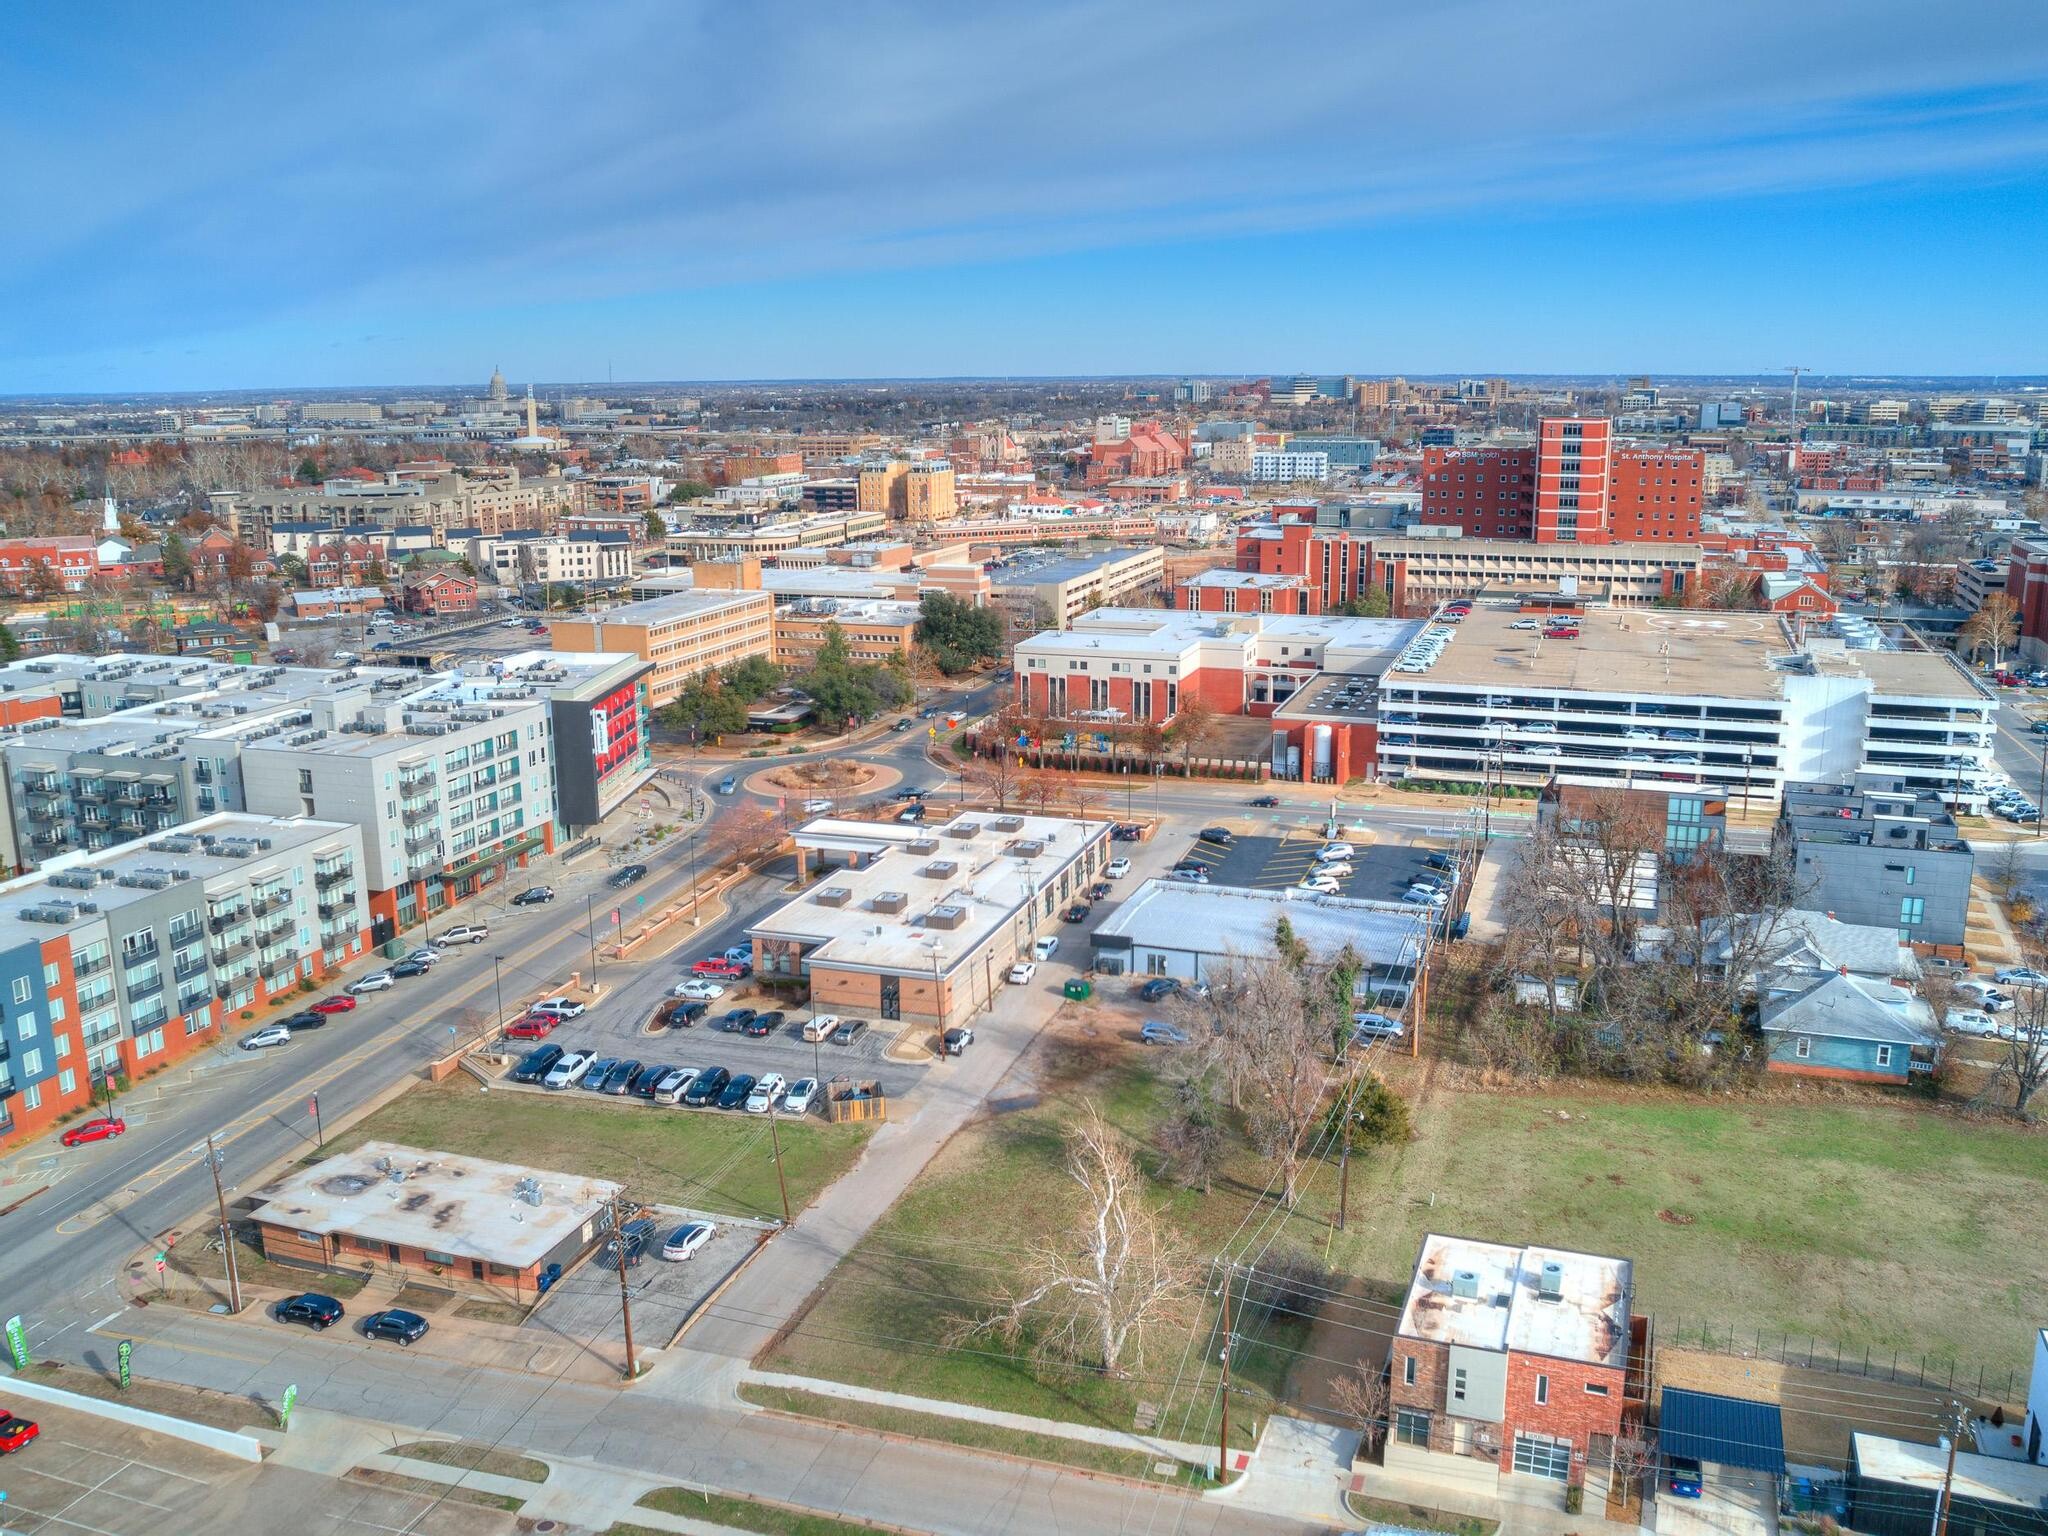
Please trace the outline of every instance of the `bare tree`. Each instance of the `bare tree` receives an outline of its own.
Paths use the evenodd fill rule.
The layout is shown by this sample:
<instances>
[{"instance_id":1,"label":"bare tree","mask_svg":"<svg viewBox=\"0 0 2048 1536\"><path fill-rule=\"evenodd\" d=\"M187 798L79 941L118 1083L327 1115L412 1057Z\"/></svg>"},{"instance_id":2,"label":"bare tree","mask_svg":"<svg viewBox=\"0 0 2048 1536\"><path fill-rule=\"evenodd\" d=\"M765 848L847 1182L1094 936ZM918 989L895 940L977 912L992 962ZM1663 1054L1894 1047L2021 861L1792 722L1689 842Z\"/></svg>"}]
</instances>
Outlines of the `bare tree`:
<instances>
[{"instance_id":1,"label":"bare tree","mask_svg":"<svg viewBox=\"0 0 2048 1536\"><path fill-rule=\"evenodd\" d=\"M2015 1007L1999 1016L2000 1043L1990 1083L2008 1086L2013 1094L2012 1113L2027 1119L2030 1101L2048 1079L2048 987L2011 987ZM2038 970L2048 966L2048 948L2031 942L2023 948L2024 963Z\"/></svg>"},{"instance_id":2,"label":"bare tree","mask_svg":"<svg viewBox=\"0 0 2048 1536\"><path fill-rule=\"evenodd\" d=\"M1644 1476L1656 1460L1656 1439L1654 1433L1636 1422L1625 1426L1623 1433L1614 1439L1610 1455L1611 1471L1614 1485L1620 1490L1623 1510L1641 1499Z\"/></svg>"},{"instance_id":3,"label":"bare tree","mask_svg":"<svg viewBox=\"0 0 2048 1536\"><path fill-rule=\"evenodd\" d=\"M1968 654L1973 655L1987 649L1991 651L1994 666L2002 665L2005 654L2017 641L2019 629L2018 605L2011 595L2002 591L1988 594L1984 602L1961 626L1958 636Z\"/></svg>"},{"instance_id":4,"label":"bare tree","mask_svg":"<svg viewBox=\"0 0 2048 1536\"><path fill-rule=\"evenodd\" d=\"M1173 1323L1197 1293L1200 1270L1188 1249L1145 1200L1143 1177L1128 1144L1091 1101L1066 1132L1066 1176L1080 1193L1078 1205L1051 1235L1031 1245L994 1313L955 1332L958 1338L992 1334L1013 1346L1028 1337L1033 1357L1057 1364L1094 1366L1118 1378L1142 1369L1147 1335L1154 1327Z\"/></svg>"},{"instance_id":5,"label":"bare tree","mask_svg":"<svg viewBox=\"0 0 2048 1536\"><path fill-rule=\"evenodd\" d=\"M1176 746L1180 749L1183 767L1188 766L1198 749L1213 735L1217 725L1217 714L1214 708L1198 695L1188 695L1181 698L1178 710L1168 733Z\"/></svg>"},{"instance_id":6,"label":"bare tree","mask_svg":"<svg viewBox=\"0 0 2048 1536\"><path fill-rule=\"evenodd\" d=\"M1352 1371L1333 1380L1330 1389L1332 1404L1340 1414L1355 1420L1361 1432L1363 1449L1369 1454L1376 1453L1387 1431L1390 1397L1387 1365L1360 1360Z\"/></svg>"},{"instance_id":7,"label":"bare tree","mask_svg":"<svg viewBox=\"0 0 2048 1536\"><path fill-rule=\"evenodd\" d=\"M1018 794L1027 776L1027 768L1021 753L1011 740L999 738L991 741L988 756L978 755L963 767L963 776L978 794L984 794L995 801L997 809L1006 811L1010 799Z\"/></svg>"},{"instance_id":8,"label":"bare tree","mask_svg":"<svg viewBox=\"0 0 2048 1536\"><path fill-rule=\"evenodd\" d=\"M1274 1163L1282 1184L1282 1200L1290 1209L1295 1204L1309 1136L1317 1124L1329 1076L1331 990L1321 968L1311 965L1295 967L1278 960L1245 961L1226 991L1211 998L1216 1024L1207 1048L1241 1097L1247 1132L1261 1155Z\"/></svg>"},{"instance_id":9,"label":"bare tree","mask_svg":"<svg viewBox=\"0 0 2048 1536\"><path fill-rule=\"evenodd\" d=\"M1555 822L1540 820L1529 838L1518 846L1516 858L1501 884L1501 917L1508 933L1500 958L1509 973L1529 975L1544 985L1543 1004L1550 1026L1556 1029L1561 1005L1560 983L1574 975L1584 952L1580 937L1589 915L1584 882L1568 858Z\"/></svg>"},{"instance_id":10,"label":"bare tree","mask_svg":"<svg viewBox=\"0 0 2048 1536\"><path fill-rule=\"evenodd\" d=\"M1205 1194L1209 1193L1215 1176L1221 1168L1226 1145L1221 1110L1215 1098L1214 1073L1203 1066L1174 1082L1172 1105L1156 1136L1156 1144L1168 1176L1183 1188L1198 1188Z\"/></svg>"}]
</instances>

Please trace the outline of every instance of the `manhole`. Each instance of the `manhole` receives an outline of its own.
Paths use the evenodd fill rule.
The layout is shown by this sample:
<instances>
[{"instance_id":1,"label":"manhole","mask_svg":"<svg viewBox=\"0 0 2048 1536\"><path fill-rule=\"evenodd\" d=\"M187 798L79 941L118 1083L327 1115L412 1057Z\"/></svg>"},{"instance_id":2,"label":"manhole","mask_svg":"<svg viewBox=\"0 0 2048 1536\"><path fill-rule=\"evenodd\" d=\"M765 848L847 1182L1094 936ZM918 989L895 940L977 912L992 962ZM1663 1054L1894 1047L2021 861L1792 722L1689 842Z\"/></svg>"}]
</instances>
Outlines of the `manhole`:
<instances>
[{"instance_id":1,"label":"manhole","mask_svg":"<svg viewBox=\"0 0 2048 1536\"><path fill-rule=\"evenodd\" d=\"M535 1522L532 1529L537 1532L552 1532L559 1528L557 1522L551 1519L543 1519Z\"/></svg>"}]
</instances>

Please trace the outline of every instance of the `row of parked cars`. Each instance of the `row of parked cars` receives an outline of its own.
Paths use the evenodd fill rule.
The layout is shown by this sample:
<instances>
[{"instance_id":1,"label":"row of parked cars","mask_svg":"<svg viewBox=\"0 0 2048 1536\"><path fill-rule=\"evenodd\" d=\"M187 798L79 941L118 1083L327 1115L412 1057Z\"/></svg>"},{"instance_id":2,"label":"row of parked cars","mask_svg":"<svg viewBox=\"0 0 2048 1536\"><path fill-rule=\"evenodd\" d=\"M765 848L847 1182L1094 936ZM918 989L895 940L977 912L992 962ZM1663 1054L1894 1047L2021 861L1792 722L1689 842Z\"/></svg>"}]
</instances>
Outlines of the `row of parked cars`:
<instances>
[{"instance_id":1,"label":"row of parked cars","mask_svg":"<svg viewBox=\"0 0 2048 1536\"><path fill-rule=\"evenodd\" d=\"M541 1045L514 1067L511 1080L560 1091L573 1087L619 1096L635 1096L657 1104L734 1109L761 1115L773 1110L796 1115L807 1113L819 1097L818 1080L806 1076L792 1082L779 1073L736 1075L723 1066L691 1067L598 1056L594 1050Z\"/></svg>"}]
</instances>

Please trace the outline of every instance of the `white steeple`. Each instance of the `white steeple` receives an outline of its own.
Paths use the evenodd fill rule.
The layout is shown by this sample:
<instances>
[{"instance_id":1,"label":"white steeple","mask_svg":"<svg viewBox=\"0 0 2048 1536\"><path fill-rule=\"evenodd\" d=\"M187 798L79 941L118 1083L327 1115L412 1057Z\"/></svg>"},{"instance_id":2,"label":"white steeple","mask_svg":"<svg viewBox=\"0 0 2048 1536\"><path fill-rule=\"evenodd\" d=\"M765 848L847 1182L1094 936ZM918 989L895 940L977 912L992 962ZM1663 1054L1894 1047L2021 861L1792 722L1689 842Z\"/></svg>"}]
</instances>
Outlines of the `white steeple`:
<instances>
[{"instance_id":1,"label":"white steeple","mask_svg":"<svg viewBox=\"0 0 2048 1536\"><path fill-rule=\"evenodd\" d=\"M532 385L529 383L526 396L526 438L533 439L538 438L536 406Z\"/></svg>"},{"instance_id":2,"label":"white steeple","mask_svg":"<svg viewBox=\"0 0 2048 1536\"><path fill-rule=\"evenodd\" d=\"M120 528L117 502L109 487L106 491L103 503L103 511L102 532L112 535L118 535Z\"/></svg>"}]
</instances>

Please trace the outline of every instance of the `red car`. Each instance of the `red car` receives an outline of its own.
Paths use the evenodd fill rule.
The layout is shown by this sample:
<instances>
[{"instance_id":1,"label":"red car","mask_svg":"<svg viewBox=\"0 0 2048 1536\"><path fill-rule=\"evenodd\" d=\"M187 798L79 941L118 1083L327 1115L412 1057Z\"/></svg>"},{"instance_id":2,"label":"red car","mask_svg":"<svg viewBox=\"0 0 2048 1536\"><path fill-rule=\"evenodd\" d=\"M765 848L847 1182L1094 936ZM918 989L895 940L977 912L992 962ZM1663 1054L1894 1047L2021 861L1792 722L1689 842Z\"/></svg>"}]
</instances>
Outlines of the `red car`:
<instances>
[{"instance_id":1,"label":"red car","mask_svg":"<svg viewBox=\"0 0 2048 1536\"><path fill-rule=\"evenodd\" d=\"M310 1005L309 1011L325 1015L336 1014L354 1010L358 1005L357 997L346 994L337 994Z\"/></svg>"},{"instance_id":2,"label":"red car","mask_svg":"<svg viewBox=\"0 0 2048 1536\"><path fill-rule=\"evenodd\" d=\"M36 1422L15 1416L7 1410L0 1408L0 1454L9 1454L22 1450L32 1440L39 1436L39 1427Z\"/></svg>"},{"instance_id":3,"label":"red car","mask_svg":"<svg viewBox=\"0 0 2048 1536\"><path fill-rule=\"evenodd\" d=\"M2021 685L2022 680L2018 675L2006 670L1999 670L1994 675L1995 682L2001 687L2015 687Z\"/></svg>"},{"instance_id":4,"label":"red car","mask_svg":"<svg viewBox=\"0 0 2048 1536\"><path fill-rule=\"evenodd\" d=\"M721 956L708 958L695 962L692 967L692 975L717 979L736 979L746 977L750 968L725 957Z\"/></svg>"},{"instance_id":5,"label":"red car","mask_svg":"<svg viewBox=\"0 0 2048 1536\"><path fill-rule=\"evenodd\" d=\"M125 1120L118 1117L103 1117L78 1124L64 1131L60 1137L63 1146L70 1147L119 1136L125 1132Z\"/></svg>"},{"instance_id":6,"label":"red car","mask_svg":"<svg viewBox=\"0 0 2048 1536\"><path fill-rule=\"evenodd\" d=\"M521 1039L543 1039L561 1022L558 1018L546 1015L531 1015L517 1021L506 1030L506 1038Z\"/></svg>"}]
</instances>

